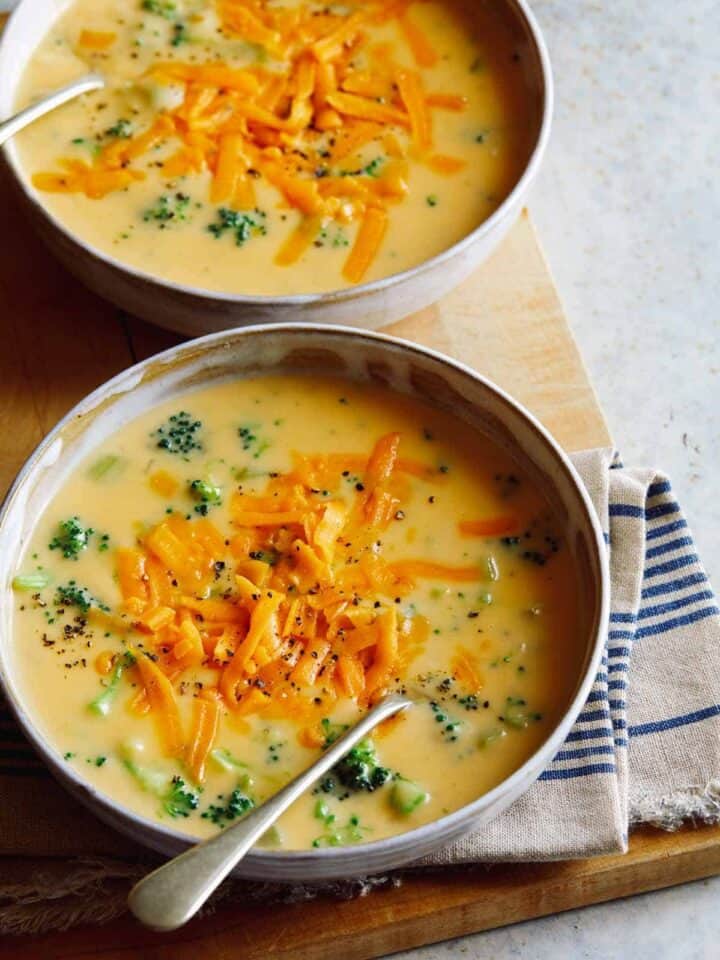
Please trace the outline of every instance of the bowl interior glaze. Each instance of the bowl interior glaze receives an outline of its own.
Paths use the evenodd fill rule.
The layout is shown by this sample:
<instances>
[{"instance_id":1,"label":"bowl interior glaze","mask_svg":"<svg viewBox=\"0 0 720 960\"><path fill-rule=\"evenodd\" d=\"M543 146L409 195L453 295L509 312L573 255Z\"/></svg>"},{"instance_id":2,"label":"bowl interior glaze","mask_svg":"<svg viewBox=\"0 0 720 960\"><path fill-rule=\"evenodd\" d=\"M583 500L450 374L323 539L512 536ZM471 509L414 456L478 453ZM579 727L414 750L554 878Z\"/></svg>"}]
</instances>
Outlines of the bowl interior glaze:
<instances>
[{"instance_id":1,"label":"bowl interior glaze","mask_svg":"<svg viewBox=\"0 0 720 960\"><path fill-rule=\"evenodd\" d=\"M180 832L134 814L84 782L51 748L25 707L14 669L12 581L37 516L80 461L106 437L153 405L196 388L232 378L284 372L329 374L381 384L450 412L485 433L509 453L548 496L561 521L576 563L581 617L578 639L584 654L573 695L554 731L530 759L497 787L458 811L404 834L355 847L301 851L260 851L249 854L238 870L239 875L276 880L316 880L363 875L407 863L487 822L530 786L558 750L585 702L598 668L608 617L608 572L603 537L590 501L575 471L555 442L533 417L499 389L470 370L434 352L389 337L342 328L274 325L245 328L183 344L125 371L84 399L41 443L21 471L0 512L0 589L5 600L0 607L0 676L6 696L28 738L63 785L104 820L149 846L173 855L192 841Z\"/></svg>"}]
</instances>

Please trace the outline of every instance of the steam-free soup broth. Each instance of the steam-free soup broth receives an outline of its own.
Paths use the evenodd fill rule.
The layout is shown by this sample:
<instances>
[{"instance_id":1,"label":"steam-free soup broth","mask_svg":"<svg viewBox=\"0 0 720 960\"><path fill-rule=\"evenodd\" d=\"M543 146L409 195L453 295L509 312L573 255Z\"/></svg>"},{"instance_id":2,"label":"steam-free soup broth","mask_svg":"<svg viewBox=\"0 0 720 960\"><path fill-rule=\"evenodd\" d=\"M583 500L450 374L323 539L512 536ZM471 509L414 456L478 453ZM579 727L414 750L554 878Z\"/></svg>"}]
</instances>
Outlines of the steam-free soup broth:
<instances>
[{"instance_id":1,"label":"steam-free soup broth","mask_svg":"<svg viewBox=\"0 0 720 960\"><path fill-rule=\"evenodd\" d=\"M293 806L263 842L287 849L362 843L397 834L456 810L497 785L522 764L545 739L566 707L579 670L575 571L562 526L544 495L511 459L486 437L447 414L381 387L333 379L280 376L233 381L202 389L152 409L114 434L72 473L39 518L15 581L15 655L23 698L59 757L96 788L141 815L201 837L235 821L303 769L363 711L388 691L405 690L418 700L408 712L385 723Z\"/></svg>"}]
</instances>

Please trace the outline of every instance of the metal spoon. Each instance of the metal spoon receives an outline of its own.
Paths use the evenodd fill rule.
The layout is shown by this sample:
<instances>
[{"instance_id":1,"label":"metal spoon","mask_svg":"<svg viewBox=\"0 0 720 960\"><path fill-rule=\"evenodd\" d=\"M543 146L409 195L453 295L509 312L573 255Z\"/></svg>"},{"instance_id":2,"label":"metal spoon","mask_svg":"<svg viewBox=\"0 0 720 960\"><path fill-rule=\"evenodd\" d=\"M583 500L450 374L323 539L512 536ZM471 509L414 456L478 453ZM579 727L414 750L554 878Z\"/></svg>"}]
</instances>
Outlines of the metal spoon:
<instances>
[{"instance_id":1,"label":"metal spoon","mask_svg":"<svg viewBox=\"0 0 720 960\"><path fill-rule=\"evenodd\" d=\"M382 700L334 743L304 772L291 781L275 795L236 824L205 841L197 844L151 873L136 884L129 894L128 903L131 912L146 926L157 931L169 931L178 928L190 919L260 837L269 829L285 810L323 774L346 755L348 751L382 721L412 705L413 701L404 696L392 694Z\"/></svg>"},{"instance_id":2,"label":"metal spoon","mask_svg":"<svg viewBox=\"0 0 720 960\"><path fill-rule=\"evenodd\" d=\"M89 74L70 84L61 88L0 123L0 146L12 136L39 118L63 104L84 93L104 87L106 81L98 74Z\"/></svg>"}]
</instances>

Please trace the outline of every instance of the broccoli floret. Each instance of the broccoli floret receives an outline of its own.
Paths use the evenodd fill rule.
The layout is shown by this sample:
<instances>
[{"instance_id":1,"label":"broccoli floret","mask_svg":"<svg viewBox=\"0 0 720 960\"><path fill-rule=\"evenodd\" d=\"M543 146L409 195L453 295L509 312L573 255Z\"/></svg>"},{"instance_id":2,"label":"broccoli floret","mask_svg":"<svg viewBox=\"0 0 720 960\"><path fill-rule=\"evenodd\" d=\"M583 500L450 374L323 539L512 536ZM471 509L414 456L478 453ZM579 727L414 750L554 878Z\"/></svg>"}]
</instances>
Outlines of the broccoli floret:
<instances>
[{"instance_id":1,"label":"broccoli floret","mask_svg":"<svg viewBox=\"0 0 720 960\"><path fill-rule=\"evenodd\" d=\"M92 712L105 717L109 712L113 701L117 693L118 685L124 671L135 663L135 657L130 652L126 652L123 656L117 659L115 663L109 679L103 691L88 705L88 709Z\"/></svg>"},{"instance_id":2,"label":"broccoli floret","mask_svg":"<svg viewBox=\"0 0 720 960\"><path fill-rule=\"evenodd\" d=\"M153 14L164 17L166 19L174 19L176 12L176 4L167 0L143 0L141 7L144 10Z\"/></svg>"},{"instance_id":3,"label":"broccoli floret","mask_svg":"<svg viewBox=\"0 0 720 960\"><path fill-rule=\"evenodd\" d=\"M189 490L192 497L198 501L194 511L202 515L207 515L210 506L216 506L222 503L221 488L205 480L194 480L189 483Z\"/></svg>"},{"instance_id":4,"label":"broccoli floret","mask_svg":"<svg viewBox=\"0 0 720 960\"><path fill-rule=\"evenodd\" d=\"M125 742L120 749L122 763L142 789L156 796L161 801L161 810L173 818L189 816L198 807L200 789L194 789L181 777L175 774L168 783L167 775L160 770L145 766L141 763L145 751L141 743Z\"/></svg>"},{"instance_id":5,"label":"broccoli floret","mask_svg":"<svg viewBox=\"0 0 720 960\"><path fill-rule=\"evenodd\" d=\"M59 523L57 535L49 542L49 550L60 550L64 558L77 560L80 553L87 548L90 537L93 533L93 529L84 527L76 515Z\"/></svg>"},{"instance_id":6,"label":"broccoli floret","mask_svg":"<svg viewBox=\"0 0 720 960\"><path fill-rule=\"evenodd\" d=\"M218 239L224 235L227 230L234 234L236 246L242 246L254 235L265 235L267 231L264 221L266 216L264 212L257 210L252 213L244 213L221 207L217 212L219 222L211 224L207 227L208 231Z\"/></svg>"},{"instance_id":7,"label":"broccoli floret","mask_svg":"<svg viewBox=\"0 0 720 960\"><path fill-rule=\"evenodd\" d=\"M106 612L109 610L108 606L99 601L84 587L77 584L75 580L70 580L67 584L58 586L55 596L54 601L55 606L64 608L69 607L77 607L82 614L87 614L91 607L95 607Z\"/></svg>"},{"instance_id":8,"label":"broccoli floret","mask_svg":"<svg viewBox=\"0 0 720 960\"><path fill-rule=\"evenodd\" d=\"M173 817L188 817L193 810L197 809L199 802L198 794L187 786L182 777L173 776L170 787L162 799L163 810Z\"/></svg>"},{"instance_id":9,"label":"broccoli floret","mask_svg":"<svg viewBox=\"0 0 720 960\"><path fill-rule=\"evenodd\" d=\"M235 788L230 794L225 805L212 804L201 814L202 818L211 820L211 822L219 826L224 826L231 821L241 817L254 807L254 801L242 792L239 788Z\"/></svg>"},{"instance_id":10,"label":"broccoli floret","mask_svg":"<svg viewBox=\"0 0 720 960\"><path fill-rule=\"evenodd\" d=\"M165 229L171 222L183 221L187 219L189 205L191 200L190 196L181 192L177 192L172 196L165 194L160 196L155 206L147 209L143 214L143 221L148 222L156 222L161 229Z\"/></svg>"},{"instance_id":11,"label":"broccoli floret","mask_svg":"<svg viewBox=\"0 0 720 960\"><path fill-rule=\"evenodd\" d=\"M364 791L371 792L381 787L391 779L392 775L391 771L379 764L373 742L368 739L360 742L337 764L331 770L343 786L354 791Z\"/></svg>"},{"instance_id":12,"label":"broccoli floret","mask_svg":"<svg viewBox=\"0 0 720 960\"><path fill-rule=\"evenodd\" d=\"M124 118L120 118L115 124L106 130L104 136L108 137L126 139L132 137L132 125L130 121Z\"/></svg>"},{"instance_id":13,"label":"broccoli floret","mask_svg":"<svg viewBox=\"0 0 720 960\"><path fill-rule=\"evenodd\" d=\"M166 422L158 427L152 434L156 441L156 446L166 452L185 456L197 450L202 450L203 446L199 435L202 425L201 421L194 419L187 411L181 411L170 416Z\"/></svg>"}]
</instances>

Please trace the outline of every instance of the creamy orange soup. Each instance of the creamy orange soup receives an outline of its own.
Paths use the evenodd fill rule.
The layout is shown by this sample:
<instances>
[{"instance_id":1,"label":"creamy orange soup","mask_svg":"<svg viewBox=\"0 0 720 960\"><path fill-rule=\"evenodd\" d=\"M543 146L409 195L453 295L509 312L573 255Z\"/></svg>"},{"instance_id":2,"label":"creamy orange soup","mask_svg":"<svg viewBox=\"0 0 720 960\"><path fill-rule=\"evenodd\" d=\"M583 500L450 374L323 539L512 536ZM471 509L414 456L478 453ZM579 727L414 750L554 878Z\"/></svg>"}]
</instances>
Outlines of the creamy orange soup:
<instances>
[{"instance_id":1,"label":"creamy orange soup","mask_svg":"<svg viewBox=\"0 0 720 960\"><path fill-rule=\"evenodd\" d=\"M75 471L40 517L15 581L15 651L21 688L33 716L61 758L100 791L146 817L201 837L210 834L262 802L315 758L350 723L386 692L404 689L418 700L408 712L386 723L290 809L264 842L289 849L367 842L408 830L464 805L507 778L543 742L565 708L579 669L575 572L561 526L541 491L490 441L448 415L384 389L337 380L283 376L230 382L193 392L124 426Z\"/></svg>"},{"instance_id":2,"label":"creamy orange soup","mask_svg":"<svg viewBox=\"0 0 720 960\"><path fill-rule=\"evenodd\" d=\"M18 108L92 69L104 74L108 88L86 95L34 124L17 138L21 163L46 207L84 241L136 268L175 282L226 292L271 295L324 291L382 278L414 266L450 247L484 221L508 195L526 164L536 128L514 35L492 2L464 3L459 0L327 3L256 0L74 0L33 54L19 89Z\"/></svg>"}]
</instances>

